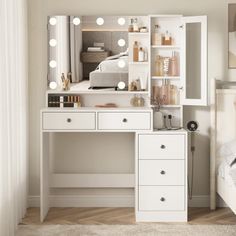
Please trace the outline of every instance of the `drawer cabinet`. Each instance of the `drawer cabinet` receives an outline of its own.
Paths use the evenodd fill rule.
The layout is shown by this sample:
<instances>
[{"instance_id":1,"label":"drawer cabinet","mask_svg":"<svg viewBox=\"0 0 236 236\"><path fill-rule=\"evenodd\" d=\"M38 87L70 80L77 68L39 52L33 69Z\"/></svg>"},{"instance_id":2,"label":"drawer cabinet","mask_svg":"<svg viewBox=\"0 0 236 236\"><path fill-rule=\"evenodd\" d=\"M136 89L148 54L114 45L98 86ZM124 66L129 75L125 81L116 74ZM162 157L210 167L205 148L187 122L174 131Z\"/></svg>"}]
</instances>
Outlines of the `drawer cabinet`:
<instances>
[{"instance_id":1,"label":"drawer cabinet","mask_svg":"<svg viewBox=\"0 0 236 236\"><path fill-rule=\"evenodd\" d=\"M50 130L94 130L96 127L96 116L94 112L77 112L79 113L73 112L65 112L61 113L51 112L45 112L47 113L43 113L42 122L43 129Z\"/></svg>"},{"instance_id":2,"label":"drawer cabinet","mask_svg":"<svg viewBox=\"0 0 236 236\"><path fill-rule=\"evenodd\" d=\"M113 112L99 112L98 115L98 129L101 130L150 130L151 128L151 113L149 112L121 112L117 113Z\"/></svg>"},{"instance_id":3,"label":"drawer cabinet","mask_svg":"<svg viewBox=\"0 0 236 236\"><path fill-rule=\"evenodd\" d=\"M139 140L139 159L184 159L185 153L185 136L183 135L177 135L171 134L173 135L140 135Z\"/></svg>"},{"instance_id":4,"label":"drawer cabinet","mask_svg":"<svg viewBox=\"0 0 236 236\"><path fill-rule=\"evenodd\" d=\"M137 162L136 169L138 176L136 183L136 192L137 196L136 207L138 209L136 212L136 217L137 221L169 222L170 221L183 222L187 221L187 132L183 130L181 131L161 131L149 133L141 133L137 135L137 155L136 160Z\"/></svg>"},{"instance_id":5,"label":"drawer cabinet","mask_svg":"<svg viewBox=\"0 0 236 236\"><path fill-rule=\"evenodd\" d=\"M185 171L184 160L140 160L139 163L139 185L184 185L185 175Z\"/></svg>"},{"instance_id":6,"label":"drawer cabinet","mask_svg":"<svg viewBox=\"0 0 236 236\"><path fill-rule=\"evenodd\" d=\"M185 210L185 191L184 186L140 186L139 189L139 210L144 211L181 211Z\"/></svg>"}]
</instances>

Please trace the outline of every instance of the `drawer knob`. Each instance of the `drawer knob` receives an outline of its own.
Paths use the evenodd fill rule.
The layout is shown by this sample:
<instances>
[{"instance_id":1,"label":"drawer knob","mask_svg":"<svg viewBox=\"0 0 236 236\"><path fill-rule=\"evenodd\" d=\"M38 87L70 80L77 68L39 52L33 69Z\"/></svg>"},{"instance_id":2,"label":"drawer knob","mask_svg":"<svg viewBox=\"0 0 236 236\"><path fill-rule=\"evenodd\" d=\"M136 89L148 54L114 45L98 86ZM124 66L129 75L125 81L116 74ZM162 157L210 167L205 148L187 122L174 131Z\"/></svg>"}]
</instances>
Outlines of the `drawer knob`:
<instances>
[{"instance_id":1,"label":"drawer knob","mask_svg":"<svg viewBox=\"0 0 236 236\"><path fill-rule=\"evenodd\" d=\"M161 197L160 201L163 202L165 201L165 198L163 197Z\"/></svg>"},{"instance_id":2,"label":"drawer knob","mask_svg":"<svg viewBox=\"0 0 236 236\"><path fill-rule=\"evenodd\" d=\"M67 122L70 123L72 121L71 118L67 118Z\"/></svg>"},{"instance_id":3,"label":"drawer knob","mask_svg":"<svg viewBox=\"0 0 236 236\"><path fill-rule=\"evenodd\" d=\"M166 172L163 170L159 173L162 175L165 175Z\"/></svg>"},{"instance_id":4,"label":"drawer knob","mask_svg":"<svg viewBox=\"0 0 236 236\"><path fill-rule=\"evenodd\" d=\"M128 121L125 117L122 121L125 123Z\"/></svg>"},{"instance_id":5,"label":"drawer knob","mask_svg":"<svg viewBox=\"0 0 236 236\"><path fill-rule=\"evenodd\" d=\"M165 145L161 145L161 149L165 149L167 147Z\"/></svg>"}]
</instances>

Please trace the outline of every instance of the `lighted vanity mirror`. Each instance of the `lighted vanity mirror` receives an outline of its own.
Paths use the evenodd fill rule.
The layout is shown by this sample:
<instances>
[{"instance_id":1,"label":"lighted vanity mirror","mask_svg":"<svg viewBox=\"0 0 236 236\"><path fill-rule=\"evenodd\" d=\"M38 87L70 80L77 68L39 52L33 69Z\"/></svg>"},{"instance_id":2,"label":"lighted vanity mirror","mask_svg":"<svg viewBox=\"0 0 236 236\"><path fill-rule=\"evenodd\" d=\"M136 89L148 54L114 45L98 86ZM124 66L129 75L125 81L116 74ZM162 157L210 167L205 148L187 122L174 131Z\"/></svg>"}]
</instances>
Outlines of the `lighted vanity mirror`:
<instances>
[{"instance_id":1,"label":"lighted vanity mirror","mask_svg":"<svg viewBox=\"0 0 236 236\"><path fill-rule=\"evenodd\" d=\"M133 59L133 54L130 56L129 48L133 50L134 39L130 35L128 31L131 20L137 19L139 28L146 29L147 36L143 45L143 50L148 50L148 34L147 26L148 24L147 17L113 16L49 16L48 21L48 83L55 82L58 84L57 88L60 88L62 74L63 72L65 80L68 77L73 84L70 86L70 90L78 91L85 90L91 92L101 90L127 90L130 83L130 79L134 80L139 78L136 68L131 68L134 72L132 75L130 72L130 65ZM148 66L145 68L140 69L142 76L149 76L143 72L148 71Z\"/></svg>"}]
</instances>

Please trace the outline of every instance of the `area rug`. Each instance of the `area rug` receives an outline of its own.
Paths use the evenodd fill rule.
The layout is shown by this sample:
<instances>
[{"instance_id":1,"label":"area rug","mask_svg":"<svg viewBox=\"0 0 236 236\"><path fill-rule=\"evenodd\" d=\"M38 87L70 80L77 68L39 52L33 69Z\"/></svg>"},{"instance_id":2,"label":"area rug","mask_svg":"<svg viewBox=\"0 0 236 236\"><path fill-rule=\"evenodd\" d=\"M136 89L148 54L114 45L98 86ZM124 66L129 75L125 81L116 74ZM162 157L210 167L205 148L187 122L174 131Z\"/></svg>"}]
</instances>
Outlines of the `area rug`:
<instances>
[{"instance_id":1,"label":"area rug","mask_svg":"<svg viewBox=\"0 0 236 236\"><path fill-rule=\"evenodd\" d=\"M142 224L130 225L19 225L16 236L157 236L189 236L236 236L236 225L191 225L183 224L179 225L173 224L168 224L140 223Z\"/></svg>"}]
</instances>

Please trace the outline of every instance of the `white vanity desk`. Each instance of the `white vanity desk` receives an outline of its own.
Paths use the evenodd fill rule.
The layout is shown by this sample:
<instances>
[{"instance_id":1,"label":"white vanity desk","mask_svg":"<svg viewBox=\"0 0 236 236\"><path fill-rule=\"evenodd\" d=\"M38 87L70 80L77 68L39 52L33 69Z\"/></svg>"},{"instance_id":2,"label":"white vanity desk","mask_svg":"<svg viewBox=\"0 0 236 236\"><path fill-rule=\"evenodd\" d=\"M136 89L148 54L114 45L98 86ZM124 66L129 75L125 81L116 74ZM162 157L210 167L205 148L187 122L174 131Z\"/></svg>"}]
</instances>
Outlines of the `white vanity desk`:
<instances>
[{"instance_id":1,"label":"white vanity desk","mask_svg":"<svg viewBox=\"0 0 236 236\"><path fill-rule=\"evenodd\" d=\"M52 16L48 18L48 37L49 41L48 54L48 82L60 84L60 77L64 83L62 73L72 72L72 77L70 81L77 83L75 91L71 87L69 91L53 90L46 93L47 98L46 107L54 107L42 109L41 115L41 222L45 219L50 207L50 188L135 188L135 211L136 221L157 222L182 222L187 221L188 204L187 191L187 134L186 130L164 131L153 131L153 106L161 105L160 110L165 120L169 120L169 127L183 127L183 105L207 105L207 16L186 17L181 15L147 15L145 16L89 16ZM79 174L53 173L50 168L50 133L59 133L62 132L93 132L134 133L135 167L134 173L120 174L95 174L87 173ZM88 47L97 46L98 34L105 42L105 54L116 54L121 53L114 65L117 71L111 75L110 71L99 71L95 68L88 73L87 63L82 65L80 53L87 51ZM126 86L124 91L95 90L98 87L115 88L110 83L111 77L116 86L122 81ZM128 31L130 19L140 22L143 31ZM142 96L145 101L142 108L135 108L136 104L130 102L134 95ZM68 104L73 106L70 96L74 96L81 101L83 108L68 108ZM114 102L119 108L95 108L95 106ZM139 45L139 53L145 53L145 59L137 60L137 41ZM174 65L170 71L165 59ZM110 38L104 38L103 32L109 32ZM99 57L95 57L85 62L98 61ZM57 34L63 29L64 34ZM93 82L99 82L103 79L100 85ZM131 49L127 56L127 48ZM70 31L70 36L64 33ZM138 80L141 84L138 90ZM162 129L168 125L161 125ZM69 39L73 39L69 44ZM113 42L110 46L108 42Z\"/></svg>"},{"instance_id":2,"label":"white vanity desk","mask_svg":"<svg viewBox=\"0 0 236 236\"><path fill-rule=\"evenodd\" d=\"M49 198L50 192L50 188L110 188L135 188L135 209L137 221L187 221L187 132L183 130L175 131L163 131L153 132L152 123L153 113L151 108L132 108L110 109L92 108L64 109L48 108L41 111L41 203L40 213L41 221L44 220L50 207ZM135 132L135 174L57 174L51 173L49 165L50 161L50 134L56 132Z\"/></svg>"}]
</instances>

